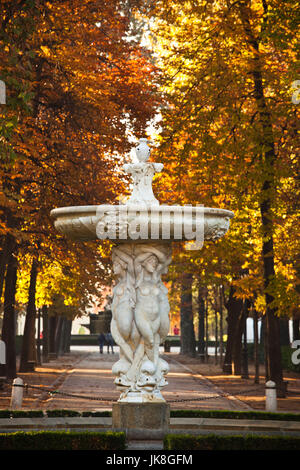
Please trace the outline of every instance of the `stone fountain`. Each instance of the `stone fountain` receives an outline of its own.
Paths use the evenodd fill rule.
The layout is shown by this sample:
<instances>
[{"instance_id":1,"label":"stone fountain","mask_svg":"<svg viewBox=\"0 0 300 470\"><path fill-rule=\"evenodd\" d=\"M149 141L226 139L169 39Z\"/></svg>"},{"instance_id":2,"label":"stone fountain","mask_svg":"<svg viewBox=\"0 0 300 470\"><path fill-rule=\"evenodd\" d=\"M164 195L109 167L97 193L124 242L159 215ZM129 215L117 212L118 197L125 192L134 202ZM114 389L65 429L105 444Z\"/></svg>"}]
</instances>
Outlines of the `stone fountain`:
<instances>
[{"instance_id":1,"label":"stone fountain","mask_svg":"<svg viewBox=\"0 0 300 470\"><path fill-rule=\"evenodd\" d=\"M150 151L146 139L141 139L135 150L137 162L124 165L124 169L132 178L133 185L130 197L118 205L95 205L58 208L50 212L57 230L71 239L81 241L100 239L112 241L112 263L116 281L113 290L111 333L120 350L119 360L112 367L115 385L120 391L120 397L117 404L113 408L113 420L116 428L140 427L163 428L168 420L168 408L160 390L167 384L166 378L169 368L167 362L159 357L159 347L169 333L169 311L168 292L160 276L167 273L172 258L172 242L186 241L188 249L201 249L204 240L218 240L228 231L233 212L227 210L197 206L175 206L161 205L153 194L152 181L155 174L163 170L163 164L149 162Z\"/></svg>"}]
</instances>

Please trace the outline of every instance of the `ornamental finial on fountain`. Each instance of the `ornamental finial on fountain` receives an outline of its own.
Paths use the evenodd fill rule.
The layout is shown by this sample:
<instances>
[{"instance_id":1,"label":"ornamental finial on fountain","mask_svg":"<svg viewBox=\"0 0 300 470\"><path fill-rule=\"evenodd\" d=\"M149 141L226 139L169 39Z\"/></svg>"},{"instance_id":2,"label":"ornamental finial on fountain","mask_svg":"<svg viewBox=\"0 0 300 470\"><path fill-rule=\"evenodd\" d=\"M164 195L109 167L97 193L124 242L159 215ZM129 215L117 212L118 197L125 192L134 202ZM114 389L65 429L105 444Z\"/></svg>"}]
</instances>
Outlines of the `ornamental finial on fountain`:
<instances>
[{"instance_id":1,"label":"ornamental finial on fountain","mask_svg":"<svg viewBox=\"0 0 300 470\"><path fill-rule=\"evenodd\" d=\"M151 205L159 205L159 201L154 196L152 188L152 181L155 174L161 172L163 168L163 164L159 163L149 162L150 150L146 138L141 138L138 145L135 149L135 151L138 161L137 163L125 164L123 167L126 173L131 175L133 183L132 193L126 203L126 205L144 204Z\"/></svg>"},{"instance_id":2,"label":"ornamental finial on fountain","mask_svg":"<svg viewBox=\"0 0 300 470\"><path fill-rule=\"evenodd\" d=\"M148 139L146 138L141 138L140 140L139 138L139 143L135 150L136 155L139 162L145 162L149 160L150 154L150 149L148 146Z\"/></svg>"}]
</instances>

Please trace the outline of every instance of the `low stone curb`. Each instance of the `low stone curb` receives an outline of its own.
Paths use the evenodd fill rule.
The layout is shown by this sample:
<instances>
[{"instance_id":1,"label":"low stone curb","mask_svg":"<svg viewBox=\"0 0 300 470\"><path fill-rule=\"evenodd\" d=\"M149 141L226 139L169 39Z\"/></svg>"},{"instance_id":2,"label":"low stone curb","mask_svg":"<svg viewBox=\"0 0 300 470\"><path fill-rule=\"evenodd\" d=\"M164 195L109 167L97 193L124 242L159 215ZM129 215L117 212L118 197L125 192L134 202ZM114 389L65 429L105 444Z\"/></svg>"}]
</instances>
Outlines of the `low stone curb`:
<instances>
[{"instance_id":1,"label":"low stone curb","mask_svg":"<svg viewBox=\"0 0 300 470\"><path fill-rule=\"evenodd\" d=\"M41 431L48 430L84 430L84 429L92 431L112 431L112 417L91 417L87 418L83 417L42 417L40 418L4 418L0 419L0 433L22 431L30 431L37 430Z\"/></svg>"},{"instance_id":2,"label":"low stone curb","mask_svg":"<svg viewBox=\"0 0 300 470\"><path fill-rule=\"evenodd\" d=\"M286 435L300 435L300 422L272 420L244 420L224 419L202 418L171 418L168 431L165 430L158 434L157 430L151 433L151 429L130 429L128 435L130 438L139 440L148 439L162 439L166 433L202 434L211 433L218 434L249 433L253 434ZM0 433L4 433L20 431L52 430L95 431L103 432L112 431L112 417L46 417L40 418L0 418Z\"/></svg>"}]
</instances>

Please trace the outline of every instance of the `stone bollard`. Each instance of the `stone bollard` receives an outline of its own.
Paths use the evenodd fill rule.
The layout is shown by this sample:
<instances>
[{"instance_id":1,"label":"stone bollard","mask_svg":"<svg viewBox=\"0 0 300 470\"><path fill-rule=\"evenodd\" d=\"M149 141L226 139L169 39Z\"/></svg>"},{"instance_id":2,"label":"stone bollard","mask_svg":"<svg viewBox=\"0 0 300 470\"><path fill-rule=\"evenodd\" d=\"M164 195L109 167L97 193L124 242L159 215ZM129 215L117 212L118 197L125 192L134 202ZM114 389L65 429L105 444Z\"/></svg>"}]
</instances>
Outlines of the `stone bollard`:
<instances>
[{"instance_id":1,"label":"stone bollard","mask_svg":"<svg viewBox=\"0 0 300 470\"><path fill-rule=\"evenodd\" d=\"M20 378L15 378L13 382L12 390L11 401L10 405L11 409L15 409L22 408L23 394L23 389L24 391L23 384L23 380Z\"/></svg>"},{"instance_id":2,"label":"stone bollard","mask_svg":"<svg viewBox=\"0 0 300 470\"><path fill-rule=\"evenodd\" d=\"M276 386L275 382L274 382L270 380L265 385L265 391L266 399L265 403L266 411L271 412L276 412L277 410L277 403Z\"/></svg>"},{"instance_id":3,"label":"stone bollard","mask_svg":"<svg viewBox=\"0 0 300 470\"><path fill-rule=\"evenodd\" d=\"M6 346L4 341L0 340L0 389L2 389L4 384L6 380Z\"/></svg>"}]
</instances>

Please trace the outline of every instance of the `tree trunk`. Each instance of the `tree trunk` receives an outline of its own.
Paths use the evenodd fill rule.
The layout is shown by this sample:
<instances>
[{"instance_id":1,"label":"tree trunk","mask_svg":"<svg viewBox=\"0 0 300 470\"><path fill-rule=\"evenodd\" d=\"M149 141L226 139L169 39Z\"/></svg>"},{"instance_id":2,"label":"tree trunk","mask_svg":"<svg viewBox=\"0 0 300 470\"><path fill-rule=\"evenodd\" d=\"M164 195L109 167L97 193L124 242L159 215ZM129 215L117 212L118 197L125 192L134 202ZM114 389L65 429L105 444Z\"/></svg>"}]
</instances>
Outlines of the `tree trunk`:
<instances>
[{"instance_id":1,"label":"tree trunk","mask_svg":"<svg viewBox=\"0 0 300 470\"><path fill-rule=\"evenodd\" d=\"M53 315L49 316L49 353L52 357L56 356L56 342L55 344L56 329L57 321L58 317L57 317Z\"/></svg>"},{"instance_id":2,"label":"tree trunk","mask_svg":"<svg viewBox=\"0 0 300 470\"><path fill-rule=\"evenodd\" d=\"M35 301L36 293L36 283L38 270L37 269L38 265L36 257L34 258L32 264L30 276L30 280L28 300L25 323L23 338L21 355L19 372L28 372L32 370L32 363L36 363L36 350L35 331L36 309Z\"/></svg>"},{"instance_id":3,"label":"tree trunk","mask_svg":"<svg viewBox=\"0 0 300 470\"><path fill-rule=\"evenodd\" d=\"M220 286L219 289L220 308L220 364L222 368L223 366L223 353L224 349L223 338L223 297L223 286Z\"/></svg>"},{"instance_id":4,"label":"tree trunk","mask_svg":"<svg viewBox=\"0 0 300 470\"><path fill-rule=\"evenodd\" d=\"M254 97L257 107L261 129L260 142L261 152L262 178L263 178L260 202L260 207L262 226L262 246L263 264L264 282L266 305L266 332L267 336L266 347L266 363L267 367L266 372L266 380L271 380L275 382L280 397L285 396L284 391L282 370L280 341L279 318L276 316L277 310L272 304L274 300L273 296L268 291L270 284L275 276L274 257L274 248L273 235L274 231L272 217L272 193L275 189L274 176L274 169L276 158L275 148L271 116L264 95L264 87L262 74L261 57L258 40L256 35L252 29L250 17L250 0L240 2L240 10L241 18L249 48L253 53L251 64L250 74L252 75L254 87Z\"/></svg>"},{"instance_id":5,"label":"tree trunk","mask_svg":"<svg viewBox=\"0 0 300 470\"><path fill-rule=\"evenodd\" d=\"M72 321L73 320L67 319L66 320L65 332L64 345L64 353L70 353L71 339Z\"/></svg>"},{"instance_id":6,"label":"tree trunk","mask_svg":"<svg viewBox=\"0 0 300 470\"><path fill-rule=\"evenodd\" d=\"M233 303L232 307L234 308L235 322L236 322L234 331L233 344L232 359L233 371L233 375L241 375L242 371L242 340L244 329L243 301L240 299L233 298Z\"/></svg>"},{"instance_id":7,"label":"tree trunk","mask_svg":"<svg viewBox=\"0 0 300 470\"><path fill-rule=\"evenodd\" d=\"M230 288L229 298L226 304L226 308L228 313L227 318L228 325L227 330L227 342L225 355L224 360L223 371L229 374L240 375L241 371L241 359L242 337L243 330L242 313L242 301L234 296L235 290L232 285Z\"/></svg>"},{"instance_id":8,"label":"tree trunk","mask_svg":"<svg viewBox=\"0 0 300 470\"><path fill-rule=\"evenodd\" d=\"M6 270L7 264L13 247L14 241L11 235L7 234L5 237L1 254L0 259L0 300L2 297L3 289Z\"/></svg>"},{"instance_id":9,"label":"tree trunk","mask_svg":"<svg viewBox=\"0 0 300 470\"><path fill-rule=\"evenodd\" d=\"M289 318L282 318L282 316L279 320L280 332L280 342L281 346L290 346L290 342L289 325Z\"/></svg>"},{"instance_id":10,"label":"tree trunk","mask_svg":"<svg viewBox=\"0 0 300 470\"><path fill-rule=\"evenodd\" d=\"M218 312L216 308L215 311L215 364L218 364Z\"/></svg>"},{"instance_id":11,"label":"tree trunk","mask_svg":"<svg viewBox=\"0 0 300 470\"><path fill-rule=\"evenodd\" d=\"M202 289L200 286L198 289L198 353L200 358L200 362L204 363L205 359L205 306Z\"/></svg>"},{"instance_id":12,"label":"tree trunk","mask_svg":"<svg viewBox=\"0 0 300 470\"><path fill-rule=\"evenodd\" d=\"M13 380L16 376L16 325L15 304L15 300L17 276L17 250L16 243L13 241L14 247L11 252L8 260L5 281L4 304L4 311L2 331L2 339L5 343L6 347L6 377Z\"/></svg>"},{"instance_id":13,"label":"tree trunk","mask_svg":"<svg viewBox=\"0 0 300 470\"><path fill-rule=\"evenodd\" d=\"M265 314L262 318L261 325L261 334L260 343L263 348L264 359L265 369L265 377L267 377L268 371L268 356L267 347L268 337L266 325L266 316Z\"/></svg>"},{"instance_id":14,"label":"tree trunk","mask_svg":"<svg viewBox=\"0 0 300 470\"><path fill-rule=\"evenodd\" d=\"M180 316L181 320L181 353L190 356L195 357L196 353L195 344L195 337L193 321L192 296L192 289L193 277L191 273L187 273L182 275L181 294Z\"/></svg>"},{"instance_id":15,"label":"tree trunk","mask_svg":"<svg viewBox=\"0 0 300 470\"><path fill-rule=\"evenodd\" d=\"M41 365L41 310L39 307L38 312L38 323L37 340L37 364Z\"/></svg>"},{"instance_id":16,"label":"tree trunk","mask_svg":"<svg viewBox=\"0 0 300 470\"><path fill-rule=\"evenodd\" d=\"M243 335L242 356L242 371L241 378L247 379L249 378L248 367L248 354L247 333L247 321L250 302L247 298L243 303Z\"/></svg>"},{"instance_id":17,"label":"tree trunk","mask_svg":"<svg viewBox=\"0 0 300 470\"><path fill-rule=\"evenodd\" d=\"M58 357L59 356L62 354L62 345L63 329L64 319L62 316L58 316L56 325L55 338L55 351Z\"/></svg>"},{"instance_id":18,"label":"tree trunk","mask_svg":"<svg viewBox=\"0 0 300 470\"><path fill-rule=\"evenodd\" d=\"M45 304L42 308L43 328L42 350L42 358L43 362L49 362L49 323L47 306Z\"/></svg>"},{"instance_id":19,"label":"tree trunk","mask_svg":"<svg viewBox=\"0 0 300 470\"><path fill-rule=\"evenodd\" d=\"M267 369L266 380L271 380L275 382L277 391L278 398L284 398L286 394L285 389L283 382L281 359L280 337L279 324L279 320L271 311L266 318L267 322L267 355L268 353L267 362Z\"/></svg>"},{"instance_id":20,"label":"tree trunk","mask_svg":"<svg viewBox=\"0 0 300 470\"><path fill-rule=\"evenodd\" d=\"M226 319L227 325L227 338L226 347L223 365L222 369L224 373L228 374L232 374L232 353L233 347L234 331L235 325L233 316L231 308L229 306L229 299L225 306L228 312ZM231 297L232 290L232 286L230 289L230 295Z\"/></svg>"},{"instance_id":21,"label":"tree trunk","mask_svg":"<svg viewBox=\"0 0 300 470\"><path fill-rule=\"evenodd\" d=\"M254 383L259 383L259 353L258 328L258 315L255 309L253 309L253 324L254 332L253 330L254 336L254 364L255 370Z\"/></svg>"},{"instance_id":22,"label":"tree trunk","mask_svg":"<svg viewBox=\"0 0 300 470\"><path fill-rule=\"evenodd\" d=\"M293 341L296 340L300 339L300 330L299 332L300 320L298 319L293 319Z\"/></svg>"},{"instance_id":23,"label":"tree trunk","mask_svg":"<svg viewBox=\"0 0 300 470\"><path fill-rule=\"evenodd\" d=\"M59 356L65 353L67 349L67 344L69 339L68 337L70 334L69 324L69 320L64 316L60 315L58 319L57 325L56 336L56 351L58 356Z\"/></svg>"},{"instance_id":24,"label":"tree trunk","mask_svg":"<svg viewBox=\"0 0 300 470\"><path fill-rule=\"evenodd\" d=\"M209 339L208 322L208 302L207 297L206 295L205 306L205 361L208 362L208 349Z\"/></svg>"}]
</instances>

